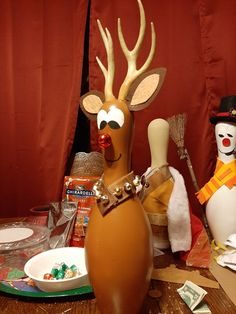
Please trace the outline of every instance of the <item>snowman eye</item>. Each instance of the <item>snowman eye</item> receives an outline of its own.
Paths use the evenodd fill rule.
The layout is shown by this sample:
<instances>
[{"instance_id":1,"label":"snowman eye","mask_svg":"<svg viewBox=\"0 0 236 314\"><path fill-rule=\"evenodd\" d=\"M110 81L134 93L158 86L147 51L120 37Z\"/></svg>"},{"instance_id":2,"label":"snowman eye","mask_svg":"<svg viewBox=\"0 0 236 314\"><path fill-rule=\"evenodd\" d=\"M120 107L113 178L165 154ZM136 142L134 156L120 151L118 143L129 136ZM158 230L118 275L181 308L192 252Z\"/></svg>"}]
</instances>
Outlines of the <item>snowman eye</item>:
<instances>
[{"instance_id":1,"label":"snowman eye","mask_svg":"<svg viewBox=\"0 0 236 314\"><path fill-rule=\"evenodd\" d=\"M100 110L97 115L97 126L99 130L103 129L107 125L108 115L106 111L104 110Z\"/></svg>"},{"instance_id":2,"label":"snowman eye","mask_svg":"<svg viewBox=\"0 0 236 314\"><path fill-rule=\"evenodd\" d=\"M222 134L218 134L220 138L221 136L221 138L225 136Z\"/></svg>"},{"instance_id":3,"label":"snowman eye","mask_svg":"<svg viewBox=\"0 0 236 314\"><path fill-rule=\"evenodd\" d=\"M118 129L122 127L124 123L124 116L123 112L119 109L115 107L112 106L109 112L108 113L108 118L107 122L110 127L110 128L114 129Z\"/></svg>"},{"instance_id":4,"label":"snowman eye","mask_svg":"<svg viewBox=\"0 0 236 314\"><path fill-rule=\"evenodd\" d=\"M229 138L230 136L232 139L233 135L232 134L227 134Z\"/></svg>"}]
</instances>

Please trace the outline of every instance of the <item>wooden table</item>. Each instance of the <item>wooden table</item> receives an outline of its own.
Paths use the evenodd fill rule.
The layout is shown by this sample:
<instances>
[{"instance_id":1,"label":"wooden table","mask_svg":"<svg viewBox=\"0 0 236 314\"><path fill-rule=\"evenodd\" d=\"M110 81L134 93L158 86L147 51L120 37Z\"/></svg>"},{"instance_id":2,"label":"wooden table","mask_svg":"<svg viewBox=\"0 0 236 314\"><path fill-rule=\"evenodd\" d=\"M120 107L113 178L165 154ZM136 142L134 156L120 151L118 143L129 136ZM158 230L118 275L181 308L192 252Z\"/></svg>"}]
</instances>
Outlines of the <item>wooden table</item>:
<instances>
[{"instance_id":1,"label":"wooden table","mask_svg":"<svg viewBox=\"0 0 236 314\"><path fill-rule=\"evenodd\" d=\"M72 296L57 298L50 298L40 299L10 295L0 291L0 313L14 314L33 313L44 314L48 313L57 314L69 314L73 313L78 314L96 314L100 313L96 305L96 300L93 294L86 295L86 299L80 296ZM183 285L181 284L152 280L150 286L150 290L155 290L159 291L161 295L158 297L152 297L148 294L145 300L141 314L165 314L192 313L180 297L176 290ZM209 293L204 297L204 301L208 304L212 314L236 314L236 306L231 301L222 288L216 289L203 287ZM187 267L172 255L170 263L174 262L180 268L189 270L193 270L193 268ZM200 269L200 274L213 280L214 279L209 270L205 269ZM160 266L158 258L154 258L154 267L157 268ZM11 221L10 219L0 219L0 223Z\"/></svg>"}]
</instances>

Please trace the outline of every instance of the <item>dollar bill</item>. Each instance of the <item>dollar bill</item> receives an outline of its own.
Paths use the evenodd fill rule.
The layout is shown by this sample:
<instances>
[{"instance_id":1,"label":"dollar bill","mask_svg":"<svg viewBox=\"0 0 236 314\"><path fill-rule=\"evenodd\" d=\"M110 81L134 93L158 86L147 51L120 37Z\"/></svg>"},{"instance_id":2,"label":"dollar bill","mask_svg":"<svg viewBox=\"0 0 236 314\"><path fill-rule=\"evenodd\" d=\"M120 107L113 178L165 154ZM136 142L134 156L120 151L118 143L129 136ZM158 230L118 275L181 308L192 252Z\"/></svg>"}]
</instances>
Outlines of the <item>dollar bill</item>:
<instances>
[{"instance_id":1,"label":"dollar bill","mask_svg":"<svg viewBox=\"0 0 236 314\"><path fill-rule=\"evenodd\" d=\"M207 304L202 301L201 301L199 305L197 305L197 306L192 312L195 314L211 314L211 312Z\"/></svg>"},{"instance_id":2,"label":"dollar bill","mask_svg":"<svg viewBox=\"0 0 236 314\"><path fill-rule=\"evenodd\" d=\"M206 291L192 282L187 280L181 288L177 289L177 291L183 300L188 306L193 313L202 314L206 314L211 313L211 312L207 305L203 302L202 301L204 297L207 293Z\"/></svg>"}]
</instances>

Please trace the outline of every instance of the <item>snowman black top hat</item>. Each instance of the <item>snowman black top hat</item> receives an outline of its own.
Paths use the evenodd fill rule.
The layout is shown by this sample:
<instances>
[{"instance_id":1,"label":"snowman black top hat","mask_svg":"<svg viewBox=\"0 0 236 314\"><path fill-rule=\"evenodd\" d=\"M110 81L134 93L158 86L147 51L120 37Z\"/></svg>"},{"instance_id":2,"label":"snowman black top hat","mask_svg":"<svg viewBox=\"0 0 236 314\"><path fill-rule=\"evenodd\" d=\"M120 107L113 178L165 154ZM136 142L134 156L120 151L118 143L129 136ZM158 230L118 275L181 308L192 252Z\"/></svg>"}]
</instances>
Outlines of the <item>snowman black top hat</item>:
<instances>
[{"instance_id":1,"label":"snowman black top hat","mask_svg":"<svg viewBox=\"0 0 236 314\"><path fill-rule=\"evenodd\" d=\"M214 116L210 118L210 122L213 124L215 124L218 122L231 122L236 123L236 96L227 96L222 98L220 104L218 113Z\"/></svg>"}]
</instances>

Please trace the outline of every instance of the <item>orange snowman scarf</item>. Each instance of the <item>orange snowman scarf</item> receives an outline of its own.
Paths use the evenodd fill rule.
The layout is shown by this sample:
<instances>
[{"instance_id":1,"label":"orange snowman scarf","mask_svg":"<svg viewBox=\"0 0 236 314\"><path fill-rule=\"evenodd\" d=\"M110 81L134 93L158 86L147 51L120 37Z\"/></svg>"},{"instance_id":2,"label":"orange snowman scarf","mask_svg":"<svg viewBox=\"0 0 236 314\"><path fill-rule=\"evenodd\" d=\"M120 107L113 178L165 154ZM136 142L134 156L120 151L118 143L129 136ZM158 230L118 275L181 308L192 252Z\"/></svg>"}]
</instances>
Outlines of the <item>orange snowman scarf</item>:
<instances>
[{"instance_id":1,"label":"orange snowman scarf","mask_svg":"<svg viewBox=\"0 0 236 314\"><path fill-rule=\"evenodd\" d=\"M230 189L234 186L236 186L236 162L235 158L234 160L230 162L225 164L221 160L217 159L216 168L213 176L196 194L198 199L200 203L201 204L202 204L209 200L209 199L221 186L225 185Z\"/></svg>"}]
</instances>

